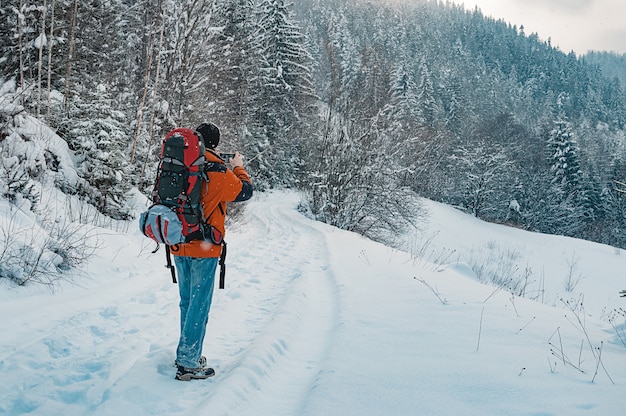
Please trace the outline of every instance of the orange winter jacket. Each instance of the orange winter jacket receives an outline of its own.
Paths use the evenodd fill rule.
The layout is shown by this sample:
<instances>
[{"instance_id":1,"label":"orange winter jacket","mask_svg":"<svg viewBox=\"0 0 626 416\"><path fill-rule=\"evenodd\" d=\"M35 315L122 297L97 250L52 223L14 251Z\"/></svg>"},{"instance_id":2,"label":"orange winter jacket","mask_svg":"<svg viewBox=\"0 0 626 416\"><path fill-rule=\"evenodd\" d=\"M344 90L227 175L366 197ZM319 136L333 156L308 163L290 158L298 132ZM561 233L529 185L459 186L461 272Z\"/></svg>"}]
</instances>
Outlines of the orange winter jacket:
<instances>
[{"instance_id":1,"label":"orange winter jacket","mask_svg":"<svg viewBox=\"0 0 626 416\"><path fill-rule=\"evenodd\" d=\"M252 190L251 179L243 167L236 167L232 170L227 168L225 172L207 172L208 180L203 181L201 195L201 203L205 218L205 222L220 231L224 237L225 229L226 203L244 201L252 197ZM195 240L187 243L171 246L172 255L205 258L220 257L222 246L205 240ZM224 163L213 151L206 151L206 162Z\"/></svg>"}]
</instances>

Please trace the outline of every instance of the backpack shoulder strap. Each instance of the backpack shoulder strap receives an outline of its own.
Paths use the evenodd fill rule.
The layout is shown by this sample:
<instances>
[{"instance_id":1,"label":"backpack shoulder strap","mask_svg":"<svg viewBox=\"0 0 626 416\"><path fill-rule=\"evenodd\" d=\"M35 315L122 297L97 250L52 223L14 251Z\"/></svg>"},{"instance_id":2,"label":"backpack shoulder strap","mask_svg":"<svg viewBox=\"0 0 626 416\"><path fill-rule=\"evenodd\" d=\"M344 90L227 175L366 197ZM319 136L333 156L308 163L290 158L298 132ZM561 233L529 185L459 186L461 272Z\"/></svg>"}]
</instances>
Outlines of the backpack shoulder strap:
<instances>
[{"instance_id":1,"label":"backpack shoulder strap","mask_svg":"<svg viewBox=\"0 0 626 416\"><path fill-rule=\"evenodd\" d=\"M166 261L167 263L166 268L170 269L173 282L175 285L177 282L175 269L172 263L170 246L166 244Z\"/></svg>"},{"instance_id":2,"label":"backpack shoulder strap","mask_svg":"<svg viewBox=\"0 0 626 416\"><path fill-rule=\"evenodd\" d=\"M218 162L207 162L204 167L204 171L205 173L210 172L216 172L225 173L228 169L224 163Z\"/></svg>"}]
</instances>

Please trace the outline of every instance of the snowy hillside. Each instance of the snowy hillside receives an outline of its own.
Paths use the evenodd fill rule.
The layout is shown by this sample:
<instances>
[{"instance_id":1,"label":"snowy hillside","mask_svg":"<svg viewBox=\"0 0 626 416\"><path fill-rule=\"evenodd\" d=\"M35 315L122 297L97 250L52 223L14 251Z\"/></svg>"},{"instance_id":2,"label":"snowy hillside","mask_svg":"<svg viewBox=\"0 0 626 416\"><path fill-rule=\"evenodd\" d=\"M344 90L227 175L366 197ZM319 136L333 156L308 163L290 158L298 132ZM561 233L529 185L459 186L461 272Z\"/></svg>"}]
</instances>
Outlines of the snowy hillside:
<instances>
[{"instance_id":1,"label":"snowy hillside","mask_svg":"<svg viewBox=\"0 0 626 416\"><path fill-rule=\"evenodd\" d=\"M618 249L582 241L536 234L481 222L443 205L427 203L431 216L421 239L408 236L421 259L305 218L296 210L300 197L293 193L258 193L247 205L245 222L230 228L226 290L216 290L203 353L218 374L209 380L186 382L174 381L174 355L178 334L178 294L164 265L164 253L149 254L153 247L132 225L127 233L99 230L100 248L85 272L51 293L46 288L0 286L0 384L0 414L7 415L360 415L622 415L626 406L626 347L624 317L611 311L626 304L617 293L626 286L621 274L626 267L626 256ZM508 276L527 278L526 299L478 282L477 265L496 262L514 259L520 267L506 266ZM572 292L563 290L566 271L577 278ZM608 315L618 316L611 326ZM511 271L533 269L523 274Z\"/></svg>"}]
</instances>

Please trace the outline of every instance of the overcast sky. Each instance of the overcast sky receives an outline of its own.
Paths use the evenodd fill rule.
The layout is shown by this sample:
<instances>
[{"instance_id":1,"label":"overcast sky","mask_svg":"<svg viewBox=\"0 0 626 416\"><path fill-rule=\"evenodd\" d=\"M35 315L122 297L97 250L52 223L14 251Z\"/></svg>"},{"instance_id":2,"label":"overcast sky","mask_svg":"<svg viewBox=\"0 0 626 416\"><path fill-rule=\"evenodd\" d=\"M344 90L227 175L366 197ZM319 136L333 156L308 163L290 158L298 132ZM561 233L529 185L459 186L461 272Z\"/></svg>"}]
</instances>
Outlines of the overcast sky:
<instances>
[{"instance_id":1,"label":"overcast sky","mask_svg":"<svg viewBox=\"0 0 626 416\"><path fill-rule=\"evenodd\" d=\"M567 53L573 50L578 56L585 54L588 50L602 50L626 53L626 0L456 0L456 4L464 4L466 9L471 10L477 5L485 15L498 19L502 19L518 26L523 25L526 36L536 32L542 41L551 38L551 46L558 47L563 52Z\"/></svg>"}]
</instances>

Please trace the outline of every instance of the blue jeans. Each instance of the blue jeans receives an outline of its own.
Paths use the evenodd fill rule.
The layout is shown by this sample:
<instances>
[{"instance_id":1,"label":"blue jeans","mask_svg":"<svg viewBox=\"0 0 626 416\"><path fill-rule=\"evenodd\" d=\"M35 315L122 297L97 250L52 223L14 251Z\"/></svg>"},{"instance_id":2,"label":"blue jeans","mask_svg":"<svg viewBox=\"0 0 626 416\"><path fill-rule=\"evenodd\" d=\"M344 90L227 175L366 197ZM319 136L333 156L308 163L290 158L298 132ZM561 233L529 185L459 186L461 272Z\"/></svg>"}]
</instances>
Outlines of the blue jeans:
<instances>
[{"instance_id":1,"label":"blue jeans","mask_svg":"<svg viewBox=\"0 0 626 416\"><path fill-rule=\"evenodd\" d=\"M173 256L178 274L178 284L180 296L180 326L181 330L176 359L178 364L188 368L197 368L201 356L203 341L205 336L208 317L213 295L216 268L219 258L198 258L178 256Z\"/></svg>"}]
</instances>

